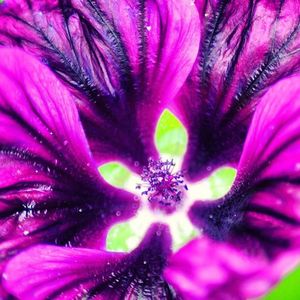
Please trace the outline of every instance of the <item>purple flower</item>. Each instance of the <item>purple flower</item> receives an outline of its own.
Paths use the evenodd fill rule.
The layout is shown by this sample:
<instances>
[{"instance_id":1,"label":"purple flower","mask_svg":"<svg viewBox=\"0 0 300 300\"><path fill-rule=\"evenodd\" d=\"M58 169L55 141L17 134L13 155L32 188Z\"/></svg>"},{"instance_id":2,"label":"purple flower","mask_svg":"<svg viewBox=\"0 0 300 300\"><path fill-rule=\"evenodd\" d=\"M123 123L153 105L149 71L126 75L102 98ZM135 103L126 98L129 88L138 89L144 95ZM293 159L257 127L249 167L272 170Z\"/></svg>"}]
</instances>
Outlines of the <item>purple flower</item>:
<instances>
[{"instance_id":1,"label":"purple flower","mask_svg":"<svg viewBox=\"0 0 300 300\"><path fill-rule=\"evenodd\" d=\"M231 1L195 1L174 0L138 1L91 1L8 1L1 7L0 40L2 44L0 67L0 133L1 139L0 210L1 230L0 253L3 258L1 268L4 286L8 292L20 299L139 299L243 299L263 294L299 261L299 148L299 77L279 80L297 70L299 62L298 47L299 18L297 1L249 1L242 3ZM182 166L187 172L173 170L173 160L166 161L159 159L153 137L158 118L166 107L171 107L183 121L189 131L189 147ZM150 226L144 238L137 248L129 253L108 252L105 248L105 238L111 225L131 217L137 212L140 204L152 213L158 210L163 217ZM184 177L194 181L220 165L235 163L240 159L235 185L225 197L215 201L198 201L193 204L189 184ZM136 196L106 184L96 169L99 165L112 160L122 161L141 176L141 183L137 186L145 200L136 200ZM180 211L187 213L191 220L204 234L172 256L171 229L163 222ZM202 197L197 190L197 200ZM254 106L258 105L253 118Z\"/></svg>"}]
</instances>

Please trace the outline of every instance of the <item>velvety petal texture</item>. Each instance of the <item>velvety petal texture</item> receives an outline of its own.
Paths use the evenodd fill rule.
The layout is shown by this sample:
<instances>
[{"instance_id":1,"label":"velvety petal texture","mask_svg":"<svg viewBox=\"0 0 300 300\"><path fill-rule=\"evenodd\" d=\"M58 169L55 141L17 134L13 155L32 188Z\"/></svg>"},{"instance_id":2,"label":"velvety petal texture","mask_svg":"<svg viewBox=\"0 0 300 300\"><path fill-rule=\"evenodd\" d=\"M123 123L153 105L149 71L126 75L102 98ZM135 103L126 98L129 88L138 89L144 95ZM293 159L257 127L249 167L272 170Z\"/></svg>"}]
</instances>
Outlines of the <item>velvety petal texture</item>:
<instances>
[{"instance_id":1,"label":"velvety petal texture","mask_svg":"<svg viewBox=\"0 0 300 300\"><path fill-rule=\"evenodd\" d=\"M43 241L58 244L100 246L106 241L99 238L113 222L131 216L135 212L138 206L132 195L109 186L103 181L91 156L87 141L80 123L78 113L71 94L53 74L49 69L23 51L1 48L0 55L4 59L0 61L0 189L0 255L2 260L16 254L20 249L32 244Z\"/></svg>"},{"instance_id":2,"label":"velvety petal texture","mask_svg":"<svg viewBox=\"0 0 300 300\"><path fill-rule=\"evenodd\" d=\"M300 170L299 166L300 154L300 77L296 76L281 81L268 90L261 100L254 115L245 144L238 168L237 178L230 192L224 198L214 201L198 201L191 208L190 215L193 223L202 229L205 234L213 239L229 243L242 251L252 259L262 258L270 268L284 257L290 258L288 253L300 252ZM273 278L280 278L280 267L272 271Z\"/></svg>"},{"instance_id":3,"label":"velvety petal texture","mask_svg":"<svg viewBox=\"0 0 300 300\"><path fill-rule=\"evenodd\" d=\"M189 131L189 139L188 150L184 162L184 166L190 179L196 180L206 175L216 168L226 164L237 164L256 105L267 88L280 79L299 70L300 62L300 21L300 1L288 0L279 1L260 0L234 1L236 0L200 1L196 2L201 21L201 41L198 58L193 71L176 102L177 108L173 108Z\"/></svg>"},{"instance_id":4,"label":"velvety petal texture","mask_svg":"<svg viewBox=\"0 0 300 300\"><path fill-rule=\"evenodd\" d=\"M107 1L76 0L46 1L39 1L39 5L31 1L14 1L6 0L0 15L0 40L3 44L21 47L38 57L66 82L76 96L79 110L93 152L99 162L115 159L124 160L134 168L146 164L149 157L157 157L154 142L154 134L156 123L165 106L177 93L191 70L198 51L200 34L198 13L194 5L183 0L171 1L158 0L154 1L111 0Z\"/></svg>"},{"instance_id":5,"label":"velvety petal texture","mask_svg":"<svg viewBox=\"0 0 300 300\"><path fill-rule=\"evenodd\" d=\"M109 299L113 300L126 299L175 299L175 295L171 288L162 277L162 272L169 256L171 243L169 231L164 225L154 224L149 230L141 244L132 252L128 254L78 248L67 248L42 245L31 248L12 259L8 265L3 276L6 288L14 295L20 299L28 300L55 299Z\"/></svg>"},{"instance_id":6,"label":"velvety petal texture","mask_svg":"<svg viewBox=\"0 0 300 300\"><path fill-rule=\"evenodd\" d=\"M200 238L191 242L183 248L170 259L168 266L165 272L165 277L183 297L183 299L194 300L236 300L255 299L265 293L289 271L293 269L299 263L300 255L299 251L290 251L276 258L276 260L271 262L264 257L250 256L231 245L226 244L210 240L206 238Z\"/></svg>"}]
</instances>

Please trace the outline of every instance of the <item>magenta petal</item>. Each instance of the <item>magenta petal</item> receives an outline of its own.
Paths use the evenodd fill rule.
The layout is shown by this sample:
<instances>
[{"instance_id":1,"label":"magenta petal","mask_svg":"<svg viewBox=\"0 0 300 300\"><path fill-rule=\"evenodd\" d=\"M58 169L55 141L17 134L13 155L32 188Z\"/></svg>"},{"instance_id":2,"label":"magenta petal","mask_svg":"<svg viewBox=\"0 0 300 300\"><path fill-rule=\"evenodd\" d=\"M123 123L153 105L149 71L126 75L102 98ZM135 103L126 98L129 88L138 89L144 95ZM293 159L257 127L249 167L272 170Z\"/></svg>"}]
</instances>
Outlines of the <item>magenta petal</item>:
<instances>
[{"instance_id":1,"label":"magenta petal","mask_svg":"<svg viewBox=\"0 0 300 300\"><path fill-rule=\"evenodd\" d=\"M192 180L196 180L206 175L215 168L225 164L237 164L255 108L261 96L269 87L280 79L299 70L300 62L299 48L300 44L299 17L300 6L298 1L291 0L281 1L273 1L264 0L260 1L196 1L200 16L202 27L202 36L198 59L190 77L178 98L176 112L188 129L190 138L184 166Z\"/></svg>"},{"instance_id":2,"label":"magenta petal","mask_svg":"<svg viewBox=\"0 0 300 300\"><path fill-rule=\"evenodd\" d=\"M204 238L200 238L191 242L183 248L171 258L165 272L165 277L183 297L184 299L195 300L205 300L209 299L220 300L236 300L253 299L264 294L288 272L292 270L300 261L300 254L299 250L291 251L279 256L274 260L270 261L267 257L262 256L260 257L248 255L243 251L230 245L214 241Z\"/></svg>"},{"instance_id":3,"label":"magenta petal","mask_svg":"<svg viewBox=\"0 0 300 300\"><path fill-rule=\"evenodd\" d=\"M258 254L262 252L273 258L300 245L300 169L299 165L300 153L300 76L295 76L281 81L268 90L263 97L255 112L248 134L238 168L237 178L230 193L220 200L213 202L197 202L191 209L190 214L194 223L203 229L206 234L215 239L227 241Z\"/></svg>"},{"instance_id":4,"label":"magenta petal","mask_svg":"<svg viewBox=\"0 0 300 300\"><path fill-rule=\"evenodd\" d=\"M55 6L43 9L43 5L30 5L32 1L13 1L7 0L5 9L0 17L0 40L5 44L21 47L34 54L50 67L72 88L72 92L76 95L81 117L93 152L99 163L118 158L130 163L132 167L145 164L150 156L158 156L154 144L154 134L156 123L167 102L171 100L177 93L191 70L198 51L199 43L199 20L196 8L182 0L160 1L130 1L132 0L110 1L61 1Z\"/></svg>"},{"instance_id":5,"label":"magenta petal","mask_svg":"<svg viewBox=\"0 0 300 300\"><path fill-rule=\"evenodd\" d=\"M167 258L170 254L170 236L166 227L156 224L149 231L140 246L130 254L125 254L76 248L66 248L51 246L37 246L23 252L11 260L7 267L3 276L5 282L5 286L12 294L20 299L73 299L84 296L89 298L114 300L121 299L171 299L172 291L162 277L162 271L166 264Z\"/></svg>"},{"instance_id":6,"label":"magenta petal","mask_svg":"<svg viewBox=\"0 0 300 300\"><path fill-rule=\"evenodd\" d=\"M78 113L71 94L47 67L20 50L1 48L0 56L5 58L0 61L0 220L0 249L1 261L13 255L22 248L38 242L44 241L60 244L100 245L105 241L99 237L114 222L132 216L137 208L137 204L132 195L109 186L101 179L96 166L91 157L90 150L79 119Z\"/></svg>"},{"instance_id":7,"label":"magenta petal","mask_svg":"<svg viewBox=\"0 0 300 300\"><path fill-rule=\"evenodd\" d=\"M61 299L74 299L84 295L85 290L95 285L95 275L100 276L109 277L116 264L125 256L123 254L87 249L62 247L41 245L26 250L11 260L3 274L4 284L7 290L20 299L52 299L56 298ZM61 291L57 295L56 291Z\"/></svg>"}]
</instances>

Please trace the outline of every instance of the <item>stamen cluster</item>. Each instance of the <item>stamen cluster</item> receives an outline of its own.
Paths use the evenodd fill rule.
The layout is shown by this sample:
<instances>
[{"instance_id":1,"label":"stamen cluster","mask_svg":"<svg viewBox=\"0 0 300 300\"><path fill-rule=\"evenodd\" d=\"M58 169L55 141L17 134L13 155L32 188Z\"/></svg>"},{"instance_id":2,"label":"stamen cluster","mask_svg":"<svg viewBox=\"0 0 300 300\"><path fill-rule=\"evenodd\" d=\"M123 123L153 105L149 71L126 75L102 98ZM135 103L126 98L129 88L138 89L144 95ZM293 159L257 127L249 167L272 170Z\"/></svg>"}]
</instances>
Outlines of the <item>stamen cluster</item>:
<instances>
[{"instance_id":1,"label":"stamen cluster","mask_svg":"<svg viewBox=\"0 0 300 300\"><path fill-rule=\"evenodd\" d=\"M164 161L160 159L157 161L151 158L148 161L148 166L144 167L141 176L141 178L144 184L138 184L136 188L141 189L145 187L141 194L148 196L148 200L151 204L152 208L161 210L167 213L173 212L180 203L182 199L183 191L188 189L188 188L183 179L183 171L172 172L174 171L175 164L173 159Z\"/></svg>"}]
</instances>

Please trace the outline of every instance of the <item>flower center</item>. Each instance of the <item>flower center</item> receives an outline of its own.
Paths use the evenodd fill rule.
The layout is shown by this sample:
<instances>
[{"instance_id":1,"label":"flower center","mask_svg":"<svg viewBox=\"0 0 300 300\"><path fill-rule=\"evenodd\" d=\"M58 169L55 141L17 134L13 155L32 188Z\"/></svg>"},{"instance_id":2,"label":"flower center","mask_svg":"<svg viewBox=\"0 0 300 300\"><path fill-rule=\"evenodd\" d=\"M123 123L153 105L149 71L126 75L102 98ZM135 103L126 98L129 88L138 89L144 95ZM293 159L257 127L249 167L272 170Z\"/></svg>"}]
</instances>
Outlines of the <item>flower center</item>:
<instances>
[{"instance_id":1,"label":"flower center","mask_svg":"<svg viewBox=\"0 0 300 300\"><path fill-rule=\"evenodd\" d=\"M150 158L146 167L144 167L141 176L142 183L137 185L136 188L142 190L141 194L147 197L150 207L154 210L158 210L164 213L169 214L174 212L182 202L183 197L185 192L188 188L183 179L183 175L182 171L174 172L175 164L173 160L154 160Z\"/></svg>"}]
</instances>

